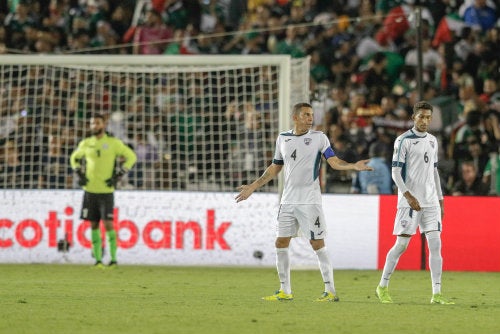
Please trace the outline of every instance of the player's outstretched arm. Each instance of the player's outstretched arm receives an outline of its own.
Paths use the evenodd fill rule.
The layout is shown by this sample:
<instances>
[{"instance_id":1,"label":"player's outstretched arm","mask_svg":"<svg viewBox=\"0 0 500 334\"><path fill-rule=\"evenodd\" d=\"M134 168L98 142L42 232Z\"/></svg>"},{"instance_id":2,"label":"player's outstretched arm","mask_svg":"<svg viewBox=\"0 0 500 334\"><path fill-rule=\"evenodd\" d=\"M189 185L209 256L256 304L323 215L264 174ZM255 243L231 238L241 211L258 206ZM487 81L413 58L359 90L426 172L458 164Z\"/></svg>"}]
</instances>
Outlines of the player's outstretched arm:
<instances>
[{"instance_id":1,"label":"player's outstretched arm","mask_svg":"<svg viewBox=\"0 0 500 334\"><path fill-rule=\"evenodd\" d=\"M237 188L240 192L235 198L237 203L238 202L245 200L250 197L253 192L262 186L266 184L276 176L282 169L282 165L277 165L273 163L269 166L267 168L261 176L249 185L242 185Z\"/></svg>"},{"instance_id":2,"label":"player's outstretched arm","mask_svg":"<svg viewBox=\"0 0 500 334\"><path fill-rule=\"evenodd\" d=\"M327 161L331 168L332 168L336 170L346 170L367 171L373 171L372 167L367 165L370 160L369 159L361 160L360 160L355 163L349 163L335 156L332 157L328 158Z\"/></svg>"}]
</instances>

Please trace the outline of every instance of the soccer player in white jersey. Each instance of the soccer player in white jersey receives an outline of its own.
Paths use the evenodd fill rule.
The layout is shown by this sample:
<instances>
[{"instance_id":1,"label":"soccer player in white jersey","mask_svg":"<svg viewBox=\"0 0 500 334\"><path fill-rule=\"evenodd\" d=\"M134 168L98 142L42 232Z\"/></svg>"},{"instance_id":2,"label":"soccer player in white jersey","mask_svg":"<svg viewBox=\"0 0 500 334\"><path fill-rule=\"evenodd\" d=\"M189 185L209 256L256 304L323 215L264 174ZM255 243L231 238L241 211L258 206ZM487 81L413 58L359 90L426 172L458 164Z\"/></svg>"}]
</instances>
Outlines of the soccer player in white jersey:
<instances>
[{"instance_id":1,"label":"soccer player in white jersey","mask_svg":"<svg viewBox=\"0 0 500 334\"><path fill-rule=\"evenodd\" d=\"M236 197L237 202L245 200L256 190L271 180L284 168L284 188L277 220L277 237L275 242L276 252L276 264L281 286L275 294L262 299L271 301L292 300L293 296L290 281L290 271L289 244L292 237L301 235L309 238L310 243L318 258L320 271L325 285L324 292L316 301L334 302L339 300L335 290L332 267L324 241L326 233L326 224L322 208L321 192L318 178L322 154L333 169L342 170L355 170L359 171L372 170L367 164L370 160L361 160L355 163L348 163L336 156L327 137L323 132L310 130L313 124L313 109L309 103L298 103L293 108L292 114L294 125L293 129L286 132L280 133L276 141L276 146L273 160L261 176L249 185L243 185L238 188L240 192Z\"/></svg>"},{"instance_id":2,"label":"soccer player in white jersey","mask_svg":"<svg viewBox=\"0 0 500 334\"><path fill-rule=\"evenodd\" d=\"M388 291L389 280L394 271L400 257L407 248L412 235L416 233L417 226L426 236L429 252L429 262L433 293L430 304L455 304L441 296L442 259L441 252L441 239L442 219L444 215L443 198L437 166L438 160L438 143L436 137L427 132L432 117L433 107L425 101L420 101L414 105L412 118L415 126L401 135L395 140L392 162L392 177L398 189L398 201L393 233L396 237L396 242L387 254L382 276L379 284L375 291L381 303L393 303Z\"/></svg>"}]
</instances>

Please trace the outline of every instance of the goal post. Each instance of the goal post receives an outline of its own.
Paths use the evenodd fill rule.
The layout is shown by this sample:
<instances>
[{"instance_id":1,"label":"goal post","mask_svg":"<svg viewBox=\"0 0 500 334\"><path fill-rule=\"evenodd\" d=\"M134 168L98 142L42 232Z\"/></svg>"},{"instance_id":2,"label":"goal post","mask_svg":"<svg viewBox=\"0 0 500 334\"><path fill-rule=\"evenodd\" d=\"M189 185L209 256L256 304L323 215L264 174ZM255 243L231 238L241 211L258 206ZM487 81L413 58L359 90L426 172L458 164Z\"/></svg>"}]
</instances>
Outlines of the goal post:
<instances>
[{"instance_id":1,"label":"goal post","mask_svg":"<svg viewBox=\"0 0 500 334\"><path fill-rule=\"evenodd\" d=\"M271 160L276 137L279 132L290 128L290 108L296 102L309 102L309 58L295 59L282 55L240 55L166 56L96 55L0 55L0 188L68 189L76 187L67 159L80 140L88 135L88 119L93 113L100 112L108 116L108 130L134 148L139 157L137 165L119 185L123 188L146 190L234 191L235 186L255 178ZM273 182L263 187L262 191L279 191L278 182Z\"/></svg>"}]
</instances>

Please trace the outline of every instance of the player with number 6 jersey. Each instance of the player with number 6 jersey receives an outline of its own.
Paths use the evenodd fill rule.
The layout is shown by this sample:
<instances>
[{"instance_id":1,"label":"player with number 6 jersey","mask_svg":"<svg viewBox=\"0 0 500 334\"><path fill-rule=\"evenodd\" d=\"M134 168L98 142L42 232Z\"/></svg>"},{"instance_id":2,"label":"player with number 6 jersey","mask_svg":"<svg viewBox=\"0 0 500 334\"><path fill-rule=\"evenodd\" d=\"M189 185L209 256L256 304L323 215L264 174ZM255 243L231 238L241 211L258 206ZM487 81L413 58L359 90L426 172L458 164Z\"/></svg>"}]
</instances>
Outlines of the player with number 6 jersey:
<instances>
[{"instance_id":1,"label":"player with number 6 jersey","mask_svg":"<svg viewBox=\"0 0 500 334\"><path fill-rule=\"evenodd\" d=\"M439 173L437 168L438 160L438 143L436 137L427 132L432 118L433 106L425 101L419 101L413 107L413 115L414 127L401 135L395 140L392 167L392 177L398 189L398 201L393 233L396 237L395 244L388 252L379 284L375 291L381 303L393 303L388 288L390 279L402 254L406 251L411 238L416 232L418 226L420 233L425 233L429 254L429 266L431 274L432 291L431 304L439 304L446 305L455 303L443 297L441 293L442 260L441 249L441 241L442 221L444 214L444 206Z\"/></svg>"},{"instance_id":2,"label":"player with number 6 jersey","mask_svg":"<svg viewBox=\"0 0 500 334\"><path fill-rule=\"evenodd\" d=\"M333 169L342 170L373 170L367 164L370 160L361 160L355 163L349 163L337 157L331 147L328 139L324 133L311 130L313 122L313 111L311 105L307 103L298 103L293 108L292 114L294 125L293 129L282 133L278 136L274 157L272 162L260 177L249 185L243 185L239 187L240 192L236 197L237 202L245 200L256 190L278 175L284 165L284 187L277 221L277 235L275 243L276 251L276 264L281 286L274 295L263 297L264 300L273 301L293 300L293 296L290 281L290 269L289 246L291 238L301 235L307 237L318 258L319 265L325 288L323 294L315 301L324 302L335 302L339 300L335 290L332 267L324 241L326 234L326 225L321 202L321 194L319 180L320 166L322 155Z\"/></svg>"},{"instance_id":3,"label":"player with number 6 jersey","mask_svg":"<svg viewBox=\"0 0 500 334\"><path fill-rule=\"evenodd\" d=\"M439 206L438 191L436 182L428 182L428 180L434 180L435 169L438 163L438 143L436 137L429 133L422 134L415 129L410 129L398 137L395 141L392 162L392 167L401 167L401 176L404 181L398 188L398 208L407 207L411 207L403 194L410 188L414 196L419 199L420 207L432 207Z\"/></svg>"}]
</instances>

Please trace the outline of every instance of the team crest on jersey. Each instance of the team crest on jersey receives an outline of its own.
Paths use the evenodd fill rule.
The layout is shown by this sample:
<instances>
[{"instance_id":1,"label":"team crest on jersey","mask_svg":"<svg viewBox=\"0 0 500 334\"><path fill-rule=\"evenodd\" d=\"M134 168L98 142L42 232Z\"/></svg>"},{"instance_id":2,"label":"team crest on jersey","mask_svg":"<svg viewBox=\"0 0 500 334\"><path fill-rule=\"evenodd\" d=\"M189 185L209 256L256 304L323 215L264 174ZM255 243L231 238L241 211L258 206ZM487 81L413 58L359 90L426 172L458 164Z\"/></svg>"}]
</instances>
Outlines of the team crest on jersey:
<instances>
[{"instance_id":1,"label":"team crest on jersey","mask_svg":"<svg viewBox=\"0 0 500 334\"><path fill-rule=\"evenodd\" d=\"M408 221L406 220L402 220L400 223L403 228L404 228L408 225Z\"/></svg>"},{"instance_id":2,"label":"team crest on jersey","mask_svg":"<svg viewBox=\"0 0 500 334\"><path fill-rule=\"evenodd\" d=\"M103 150L104 149L108 149L109 147L109 145L105 143L102 145Z\"/></svg>"},{"instance_id":3,"label":"team crest on jersey","mask_svg":"<svg viewBox=\"0 0 500 334\"><path fill-rule=\"evenodd\" d=\"M304 142L307 146L308 145L312 142L312 139L310 138L304 138Z\"/></svg>"}]
</instances>

